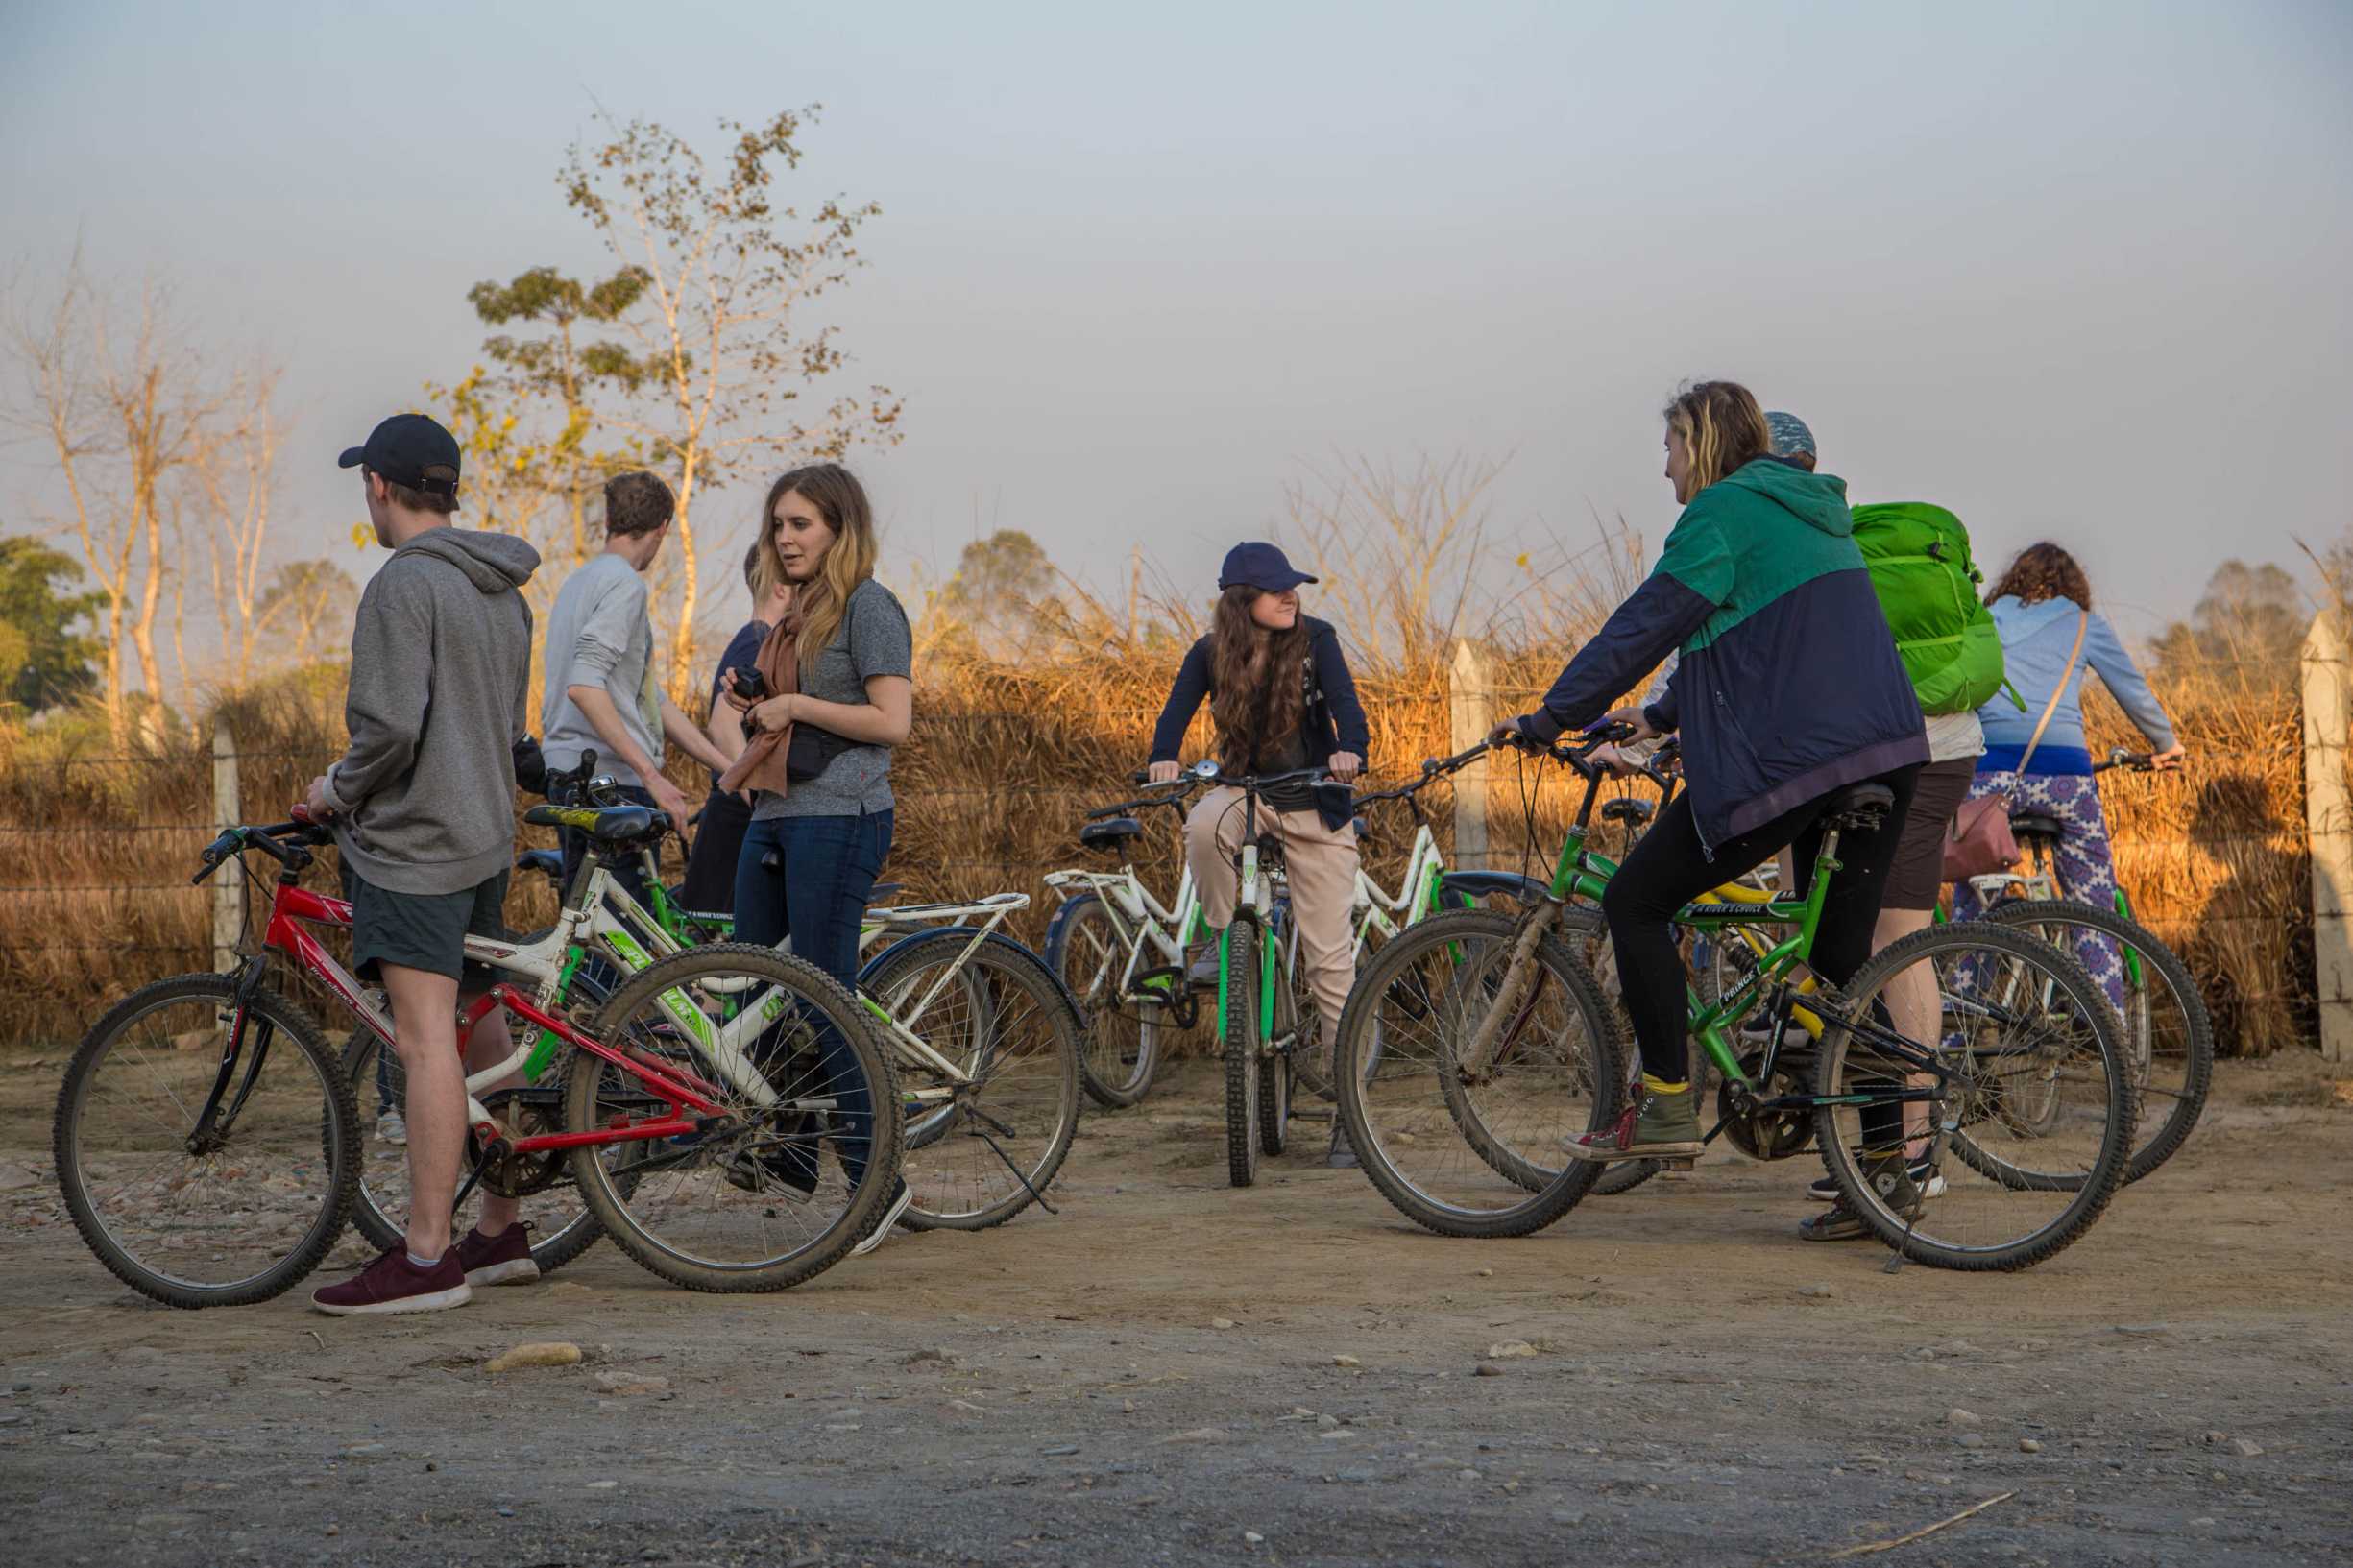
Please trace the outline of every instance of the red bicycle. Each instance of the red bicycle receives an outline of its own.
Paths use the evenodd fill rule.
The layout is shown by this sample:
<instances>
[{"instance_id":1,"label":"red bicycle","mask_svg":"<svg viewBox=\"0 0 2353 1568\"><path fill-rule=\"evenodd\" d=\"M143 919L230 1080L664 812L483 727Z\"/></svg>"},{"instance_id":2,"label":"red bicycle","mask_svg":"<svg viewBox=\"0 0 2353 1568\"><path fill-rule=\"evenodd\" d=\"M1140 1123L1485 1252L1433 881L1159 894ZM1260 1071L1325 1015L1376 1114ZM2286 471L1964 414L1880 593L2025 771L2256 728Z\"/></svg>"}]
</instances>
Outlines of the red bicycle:
<instances>
[{"instance_id":1,"label":"red bicycle","mask_svg":"<svg viewBox=\"0 0 2353 1568\"><path fill-rule=\"evenodd\" d=\"M763 947L713 944L653 962L605 908L606 856L664 830L661 816L639 807L605 809L535 807L525 818L579 828L591 834L592 860L553 929L529 943L469 936L467 958L507 975L461 1014L459 1047L493 1010L509 1016L514 1051L468 1074L471 1168L458 1194L461 1207L477 1186L515 1197L573 1186L602 1230L650 1271L688 1289L732 1291L781 1290L823 1271L875 1228L899 1171L902 1116L890 1071L849 994L813 966ZM354 1201L362 1142L352 1085L316 1022L267 981L274 955L313 978L390 1050L392 1020L309 929L351 926L351 905L299 885L327 830L303 821L227 830L206 848L196 882L257 851L279 864L262 946L235 970L161 979L125 998L85 1037L67 1070L55 1121L59 1183L79 1231L109 1270L143 1294L183 1309L253 1303L279 1295L333 1250ZM594 949L631 977L585 1021L555 1005L560 977ZM833 1033L848 1050L820 1049Z\"/></svg>"}]
</instances>

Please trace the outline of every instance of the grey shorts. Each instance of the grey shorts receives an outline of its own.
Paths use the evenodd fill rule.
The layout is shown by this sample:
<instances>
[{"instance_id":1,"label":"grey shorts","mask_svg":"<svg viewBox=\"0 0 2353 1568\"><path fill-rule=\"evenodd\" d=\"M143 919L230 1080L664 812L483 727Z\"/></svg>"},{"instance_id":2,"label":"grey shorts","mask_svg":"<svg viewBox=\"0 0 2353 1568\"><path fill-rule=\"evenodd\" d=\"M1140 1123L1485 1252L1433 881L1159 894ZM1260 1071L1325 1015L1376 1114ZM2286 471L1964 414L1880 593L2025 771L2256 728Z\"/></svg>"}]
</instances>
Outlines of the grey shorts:
<instances>
[{"instance_id":1,"label":"grey shorts","mask_svg":"<svg viewBox=\"0 0 2353 1568\"><path fill-rule=\"evenodd\" d=\"M1921 770L1894 856L1880 907L1893 910L1924 911L1935 909L1943 883L1943 855L1947 832L1977 774L1977 759L1966 758L1928 764Z\"/></svg>"},{"instance_id":2,"label":"grey shorts","mask_svg":"<svg viewBox=\"0 0 2353 1568\"><path fill-rule=\"evenodd\" d=\"M469 934L503 938L509 934L503 921L503 905L511 873L505 869L472 889L445 895L409 894L381 889L347 870L341 874L345 893L353 909L353 971L362 980L380 981L380 965L387 964L444 975L459 980L464 989L486 988L497 977L495 972L465 960L464 940Z\"/></svg>"}]
</instances>

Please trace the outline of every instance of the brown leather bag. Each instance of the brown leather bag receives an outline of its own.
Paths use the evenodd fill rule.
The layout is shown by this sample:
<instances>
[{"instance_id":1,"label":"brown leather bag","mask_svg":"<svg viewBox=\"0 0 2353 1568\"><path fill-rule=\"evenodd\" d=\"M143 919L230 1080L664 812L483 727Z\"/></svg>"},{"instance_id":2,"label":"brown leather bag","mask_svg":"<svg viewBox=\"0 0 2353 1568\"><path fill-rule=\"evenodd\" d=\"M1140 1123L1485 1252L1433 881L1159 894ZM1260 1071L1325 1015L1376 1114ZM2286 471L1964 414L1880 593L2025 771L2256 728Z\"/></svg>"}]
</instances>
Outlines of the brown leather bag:
<instances>
[{"instance_id":1,"label":"brown leather bag","mask_svg":"<svg viewBox=\"0 0 2353 1568\"><path fill-rule=\"evenodd\" d=\"M1944 845L1943 880L1953 883L2008 870L2017 864L2021 856L2008 821L2015 803L2009 792L1997 790L1962 803L1948 830ZM2069 685L2088 630L2089 611L2082 612L2077 633L2063 673L2012 775L2022 776Z\"/></svg>"}]
</instances>

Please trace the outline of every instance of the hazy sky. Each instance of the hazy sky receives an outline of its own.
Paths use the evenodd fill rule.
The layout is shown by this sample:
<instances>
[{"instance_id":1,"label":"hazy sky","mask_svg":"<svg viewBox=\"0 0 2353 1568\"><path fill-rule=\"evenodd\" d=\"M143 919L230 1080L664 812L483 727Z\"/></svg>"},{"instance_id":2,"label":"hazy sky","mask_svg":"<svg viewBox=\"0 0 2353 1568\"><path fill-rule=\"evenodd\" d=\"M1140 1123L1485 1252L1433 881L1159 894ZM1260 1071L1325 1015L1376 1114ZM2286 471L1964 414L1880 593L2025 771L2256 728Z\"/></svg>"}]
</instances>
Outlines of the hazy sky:
<instances>
[{"instance_id":1,"label":"hazy sky","mask_svg":"<svg viewBox=\"0 0 2353 1568\"><path fill-rule=\"evenodd\" d=\"M1222 549L1280 520L1284 484L1337 454L1509 457L1493 521L1512 547L1589 540L1591 512L1623 513L1656 543L1672 519L1656 412L1680 378L1730 375L1806 417L1857 499L1934 498L1960 513L1987 559L2046 534L2076 547L2128 633L2182 611L2224 556L2279 559L2353 528L2353 7L2303 4L1187 5L127 5L0 4L0 260L53 267L80 236L101 272L172 274L205 334L271 350L302 423L281 468L287 553L349 552L356 493L331 461L381 414L465 372L482 335L464 290L541 262L593 270L601 260L552 180L596 101L716 145L715 119L823 102L796 193L879 200L866 271L837 304L854 384L886 382L908 398L905 445L857 461L878 497L888 552L946 565L976 531L1017 525L1099 582L1116 579L1134 542L1205 595ZM20 518L40 478L20 450L0 460L1 498ZM756 494L715 500L746 539Z\"/></svg>"}]
</instances>

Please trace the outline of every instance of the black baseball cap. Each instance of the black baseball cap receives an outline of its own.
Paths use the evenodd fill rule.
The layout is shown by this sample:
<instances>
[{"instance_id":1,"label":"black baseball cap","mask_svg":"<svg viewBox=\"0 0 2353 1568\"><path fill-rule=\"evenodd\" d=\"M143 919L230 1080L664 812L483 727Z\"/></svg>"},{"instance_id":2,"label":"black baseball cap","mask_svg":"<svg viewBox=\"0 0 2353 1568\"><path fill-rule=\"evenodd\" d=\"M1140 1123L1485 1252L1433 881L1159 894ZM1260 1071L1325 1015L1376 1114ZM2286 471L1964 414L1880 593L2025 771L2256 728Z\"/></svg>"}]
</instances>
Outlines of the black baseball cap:
<instances>
[{"instance_id":1,"label":"black baseball cap","mask_svg":"<svg viewBox=\"0 0 2353 1568\"><path fill-rule=\"evenodd\" d=\"M454 498L458 492L461 457L457 442L449 432L430 417L421 414L400 414L385 419L372 431L364 445L346 449L338 460L340 468L362 466L390 482L431 495Z\"/></svg>"},{"instance_id":2,"label":"black baseball cap","mask_svg":"<svg viewBox=\"0 0 2353 1568\"><path fill-rule=\"evenodd\" d=\"M1225 558L1218 584L1221 590L1238 586L1249 586L1268 592L1282 592L1304 583L1316 583L1320 579L1293 567L1280 548L1272 543L1254 542L1235 545Z\"/></svg>"}]
</instances>

